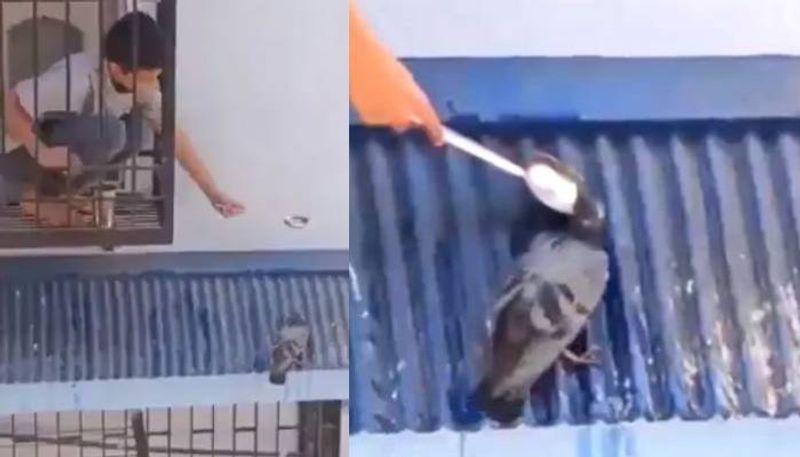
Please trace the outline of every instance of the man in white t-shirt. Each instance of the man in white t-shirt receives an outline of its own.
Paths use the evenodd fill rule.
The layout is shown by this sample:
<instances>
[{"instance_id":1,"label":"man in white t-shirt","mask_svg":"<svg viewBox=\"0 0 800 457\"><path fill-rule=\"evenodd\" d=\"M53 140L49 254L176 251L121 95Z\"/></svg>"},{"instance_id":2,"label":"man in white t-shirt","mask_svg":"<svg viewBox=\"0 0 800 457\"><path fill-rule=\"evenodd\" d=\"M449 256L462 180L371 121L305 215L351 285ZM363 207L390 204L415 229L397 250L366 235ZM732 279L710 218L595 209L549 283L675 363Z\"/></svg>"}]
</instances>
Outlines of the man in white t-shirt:
<instances>
[{"instance_id":1,"label":"man in white t-shirt","mask_svg":"<svg viewBox=\"0 0 800 457\"><path fill-rule=\"evenodd\" d=\"M32 157L38 140L38 164L43 170L67 167L67 149L63 147L47 148L35 134L34 117L52 111L71 111L86 116L104 115L119 118L131 112L133 108L134 76L136 81L137 98L144 118L156 132L161 131L161 93L158 79L164 66L164 42L157 23L146 13L130 13L115 23L105 37L105 58L103 71L99 70L100 63L85 53L75 54L56 63L43 74L17 84L6 96L6 132L9 143L6 153L13 150L18 155L23 148ZM221 190L185 134L177 127L175 158L189 174L217 211L225 217L234 217L244 212L244 206ZM0 170L0 182L5 174L10 176L30 173L30 170ZM134 56L133 40L138 28L138 55ZM67 106L67 65L69 65L69 106ZM71 163L80 162L79 156L72 154ZM24 160L6 161L17 165ZM33 93L39 94L36 101Z\"/></svg>"}]
</instances>

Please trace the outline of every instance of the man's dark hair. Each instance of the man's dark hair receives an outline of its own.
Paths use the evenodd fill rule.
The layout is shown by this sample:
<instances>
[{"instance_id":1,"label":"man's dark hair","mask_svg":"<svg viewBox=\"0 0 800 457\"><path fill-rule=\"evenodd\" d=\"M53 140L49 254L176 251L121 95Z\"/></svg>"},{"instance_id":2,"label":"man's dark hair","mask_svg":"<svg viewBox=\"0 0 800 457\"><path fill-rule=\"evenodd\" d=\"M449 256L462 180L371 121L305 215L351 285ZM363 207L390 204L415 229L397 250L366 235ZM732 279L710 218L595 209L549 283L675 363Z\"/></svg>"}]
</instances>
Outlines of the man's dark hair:
<instances>
[{"instance_id":1,"label":"man's dark hair","mask_svg":"<svg viewBox=\"0 0 800 457\"><path fill-rule=\"evenodd\" d=\"M155 20L147 14L142 12L135 12L127 14L118 20L107 33L105 39L105 55L107 60L121 66L124 71L131 72L134 68L151 70L164 68L164 40L161 32ZM138 51L134 59L134 37L138 33Z\"/></svg>"}]
</instances>

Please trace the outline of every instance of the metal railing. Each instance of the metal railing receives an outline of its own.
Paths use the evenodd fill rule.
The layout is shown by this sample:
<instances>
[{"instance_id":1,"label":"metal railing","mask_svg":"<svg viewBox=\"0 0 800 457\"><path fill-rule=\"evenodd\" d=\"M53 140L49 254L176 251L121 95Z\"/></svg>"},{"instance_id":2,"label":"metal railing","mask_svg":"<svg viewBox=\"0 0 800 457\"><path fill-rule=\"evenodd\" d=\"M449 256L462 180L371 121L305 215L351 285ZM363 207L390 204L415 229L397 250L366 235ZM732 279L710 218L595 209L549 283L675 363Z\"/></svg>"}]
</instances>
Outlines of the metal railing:
<instances>
[{"instance_id":1,"label":"metal railing","mask_svg":"<svg viewBox=\"0 0 800 457\"><path fill-rule=\"evenodd\" d=\"M15 65L4 54L10 45L8 29L12 20L18 20L20 8L25 8L30 34L23 44L28 46L32 58L33 104L32 116L39 138L31 150L10 147L7 140L7 120L3 110L0 155L0 248L80 246L98 246L109 249L123 245L171 243L173 233L175 113L175 42L176 0L0 0L0 85L4 89L0 106L6 106L9 69L5 65ZM106 123L106 97L105 82L108 77L104 46L105 35L110 25L127 9L139 11L140 3L156 4L156 20L164 41L164 67L160 79L161 103L161 131L151 128L142 119L141 91L135 77L133 81L133 109L123 120L125 139L121 148L108 147L107 160L73 166L77 151L70 149L65 167L46 168L39 165L43 148L63 145L46 145L46 132L68 112L77 112L82 101L72 100L74 44L73 34L77 11L83 15L81 22L85 28L87 7L92 8L96 16L98 60L97 71L100 84L93 113L97 117L98 145L116 141ZM63 27L63 51L61 57L66 63L64 86L65 112L42 112L38 76L48 69L49 63L42 64L42 21L53 24L53 11ZM13 176L9 162L25 162L36 171L23 179ZM132 55L138 56L140 27L135 15ZM134 57L133 74L137 75L138 61ZM55 39L51 33L48 37L50 44ZM13 8L14 18L8 17Z\"/></svg>"},{"instance_id":2,"label":"metal railing","mask_svg":"<svg viewBox=\"0 0 800 457\"><path fill-rule=\"evenodd\" d=\"M341 402L312 402L297 404L256 404L215 407L153 409L114 412L110 411L93 412L43 413L0 417L0 457L59 457L74 456L87 457L254 456L261 457L338 457L340 448Z\"/></svg>"}]
</instances>

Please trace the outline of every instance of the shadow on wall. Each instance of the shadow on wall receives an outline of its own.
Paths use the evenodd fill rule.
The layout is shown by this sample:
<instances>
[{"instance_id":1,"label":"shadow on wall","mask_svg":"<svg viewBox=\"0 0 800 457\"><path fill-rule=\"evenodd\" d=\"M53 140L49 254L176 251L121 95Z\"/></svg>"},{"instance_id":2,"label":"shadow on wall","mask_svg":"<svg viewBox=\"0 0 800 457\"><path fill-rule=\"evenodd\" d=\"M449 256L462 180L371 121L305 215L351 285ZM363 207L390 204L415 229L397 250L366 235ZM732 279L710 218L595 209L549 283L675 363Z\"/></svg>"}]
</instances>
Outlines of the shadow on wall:
<instances>
[{"instance_id":1,"label":"shadow on wall","mask_svg":"<svg viewBox=\"0 0 800 457\"><path fill-rule=\"evenodd\" d=\"M13 26L6 32L9 45L8 85L13 88L18 82L34 77L36 73L48 68L64 57L65 53L72 54L84 51L84 34L79 28L60 19L45 16L40 18L37 25L31 17ZM38 66L34 64L34 58L31 49L31 39L34 35L34 28L38 28L39 49L38 60Z\"/></svg>"},{"instance_id":2,"label":"shadow on wall","mask_svg":"<svg viewBox=\"0 0 800 457\"><path fill-rule=\"evenodd\" d=\"M69 13L66 7L66 2L39 2L37 11L38 23L34 24L32 2L3 2L2 26L4 35L3 61L5 88L12 87L21 81L36 75L32 50L32 39L35 27L38 31L38 68L40 73L64 57L65 53L71 54L98 49L100 37L98 23L106 30L120 17L130 11L127 0L104 0L102 19L96 2L70 2ZM140 10L155 15L155 2L140 5Z\"/></svg>"}]
</instances>

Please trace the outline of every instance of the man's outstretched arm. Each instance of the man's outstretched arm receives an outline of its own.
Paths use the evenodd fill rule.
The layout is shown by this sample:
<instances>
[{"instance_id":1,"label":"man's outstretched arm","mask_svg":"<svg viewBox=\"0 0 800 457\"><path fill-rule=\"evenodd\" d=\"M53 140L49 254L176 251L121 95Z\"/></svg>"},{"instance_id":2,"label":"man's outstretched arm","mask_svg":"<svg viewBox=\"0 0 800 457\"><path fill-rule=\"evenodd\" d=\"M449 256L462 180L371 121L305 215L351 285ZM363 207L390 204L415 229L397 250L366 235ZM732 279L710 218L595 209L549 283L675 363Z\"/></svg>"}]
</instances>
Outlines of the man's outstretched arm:
<instances>
[{"instance_id":1,"label":"man's outstretched arm","mask_svg":"<svg viewBox=\"0 0 800 457\"><path fill-rule=\"evenodd\" d=\"M189 138L179 127L176 131L176 159L187 172L200 189L206 196L214 208L224 217L233 217L242 214L245 210L244 205L229 196L218 187L211 173L196 151Z\"/></svg>"}]
</instances>

